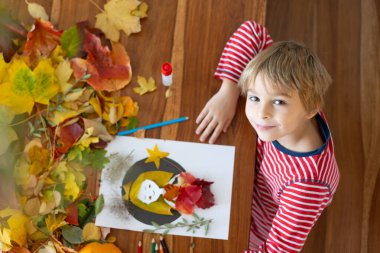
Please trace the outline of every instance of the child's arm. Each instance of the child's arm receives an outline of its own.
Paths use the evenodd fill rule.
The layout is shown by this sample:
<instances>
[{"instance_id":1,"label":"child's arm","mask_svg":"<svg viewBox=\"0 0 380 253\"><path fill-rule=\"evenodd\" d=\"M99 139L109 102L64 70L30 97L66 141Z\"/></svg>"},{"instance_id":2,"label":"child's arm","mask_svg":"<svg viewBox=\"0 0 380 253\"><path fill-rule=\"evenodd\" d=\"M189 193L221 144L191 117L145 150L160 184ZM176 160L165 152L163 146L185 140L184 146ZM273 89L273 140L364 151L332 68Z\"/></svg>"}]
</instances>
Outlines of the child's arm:
<instances>
[{"instance_id":1,"label":"child's arm","mask_svg":"<svg viewBox=\"0 0 380 253\"><path fill-rule=\"evenodd\" d=\"M332 197L328 187L318 183L293 183L285 188L282 194L279 207L275 217L273 220L270 232L265 243L260 248L261 252L300 252L306 240L309 233L324 209L330 202Z\"/></svg>"},{"instance_id":2,"label":"child's arm","mask_svg":"<svg viewBox=\"0 0 380 253\"><path fill-rule=\"evenodd\" d=\"M226 132L234 116L239 95L237 84L241 74L248 63L261 51L270 45L272 41L267 31L267 29L253 21L246 21L236 30L227 43L224 49L215 73L215 77L223 81L220 89L208 102L195 122L199 125L195 133L201 135L199 140L206 141L209 137L209 143L214 143L222 131Z\"/></svg>"},{"instance_id":3,"label":"child's arm","mask_svg":"<svg viewBox=\"0 0 380 253\"><path fill-rule=\"evenodd\" d=\"M236 109L237 102L240 94L240 90L237 86L233 81L224 78L222 84L219 90L207 103L201 112L196 120L196 124L200 124L196 130L196 134L202 134L200 137L200 141L204 141L211 135L209 139L209 143L214 143L222 131L226 132L234 116Z\"/></svg>"}]
</instances>

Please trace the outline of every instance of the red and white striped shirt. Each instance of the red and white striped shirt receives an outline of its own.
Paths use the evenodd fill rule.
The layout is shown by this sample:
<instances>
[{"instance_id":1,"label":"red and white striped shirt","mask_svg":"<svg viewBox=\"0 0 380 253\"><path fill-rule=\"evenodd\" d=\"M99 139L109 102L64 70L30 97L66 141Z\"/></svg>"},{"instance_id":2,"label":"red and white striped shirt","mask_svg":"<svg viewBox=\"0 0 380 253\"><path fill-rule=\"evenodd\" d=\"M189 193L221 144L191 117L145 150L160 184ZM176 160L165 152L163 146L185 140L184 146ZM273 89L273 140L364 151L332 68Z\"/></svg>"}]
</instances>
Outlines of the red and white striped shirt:
<instances>
[{"instance_id":1,"label":"red and white striped shirt","mask_svg":"<svg viewBox=\"0 0 380 253\"><path fill-rule=\"evenodd\" d=\"M301 153L288 150L277 141L267 142L258 139L253 200L252 205L252 216L250 234L250 252L300 252L310 231L322 212L331 202L339 181L339 170L335 159L332 138L327 124L323 114L319 112L316 116L324 141L323 147L311 152ZM242 72L251 59L259 52L269 46L272 41L266 29L252 21L246 21L238 28L229 40L223 52L215 74L217 78L227 78L237 83Z\"/></svg>"},{"instance_id":2,"label":"red and white striped shirt","mask_svg":"<svg viewBox=\"0 0 380 253\"><path fill-rule=\"evenodd\" d=\"M236 30L227 43L224 49L215 73L215 77L220 78L226 78L237 83L242 73L246 66L253 58L259 52L271 45L273 42L266 28L252 21L246 21Z\"/></svg>"}]
</instances>

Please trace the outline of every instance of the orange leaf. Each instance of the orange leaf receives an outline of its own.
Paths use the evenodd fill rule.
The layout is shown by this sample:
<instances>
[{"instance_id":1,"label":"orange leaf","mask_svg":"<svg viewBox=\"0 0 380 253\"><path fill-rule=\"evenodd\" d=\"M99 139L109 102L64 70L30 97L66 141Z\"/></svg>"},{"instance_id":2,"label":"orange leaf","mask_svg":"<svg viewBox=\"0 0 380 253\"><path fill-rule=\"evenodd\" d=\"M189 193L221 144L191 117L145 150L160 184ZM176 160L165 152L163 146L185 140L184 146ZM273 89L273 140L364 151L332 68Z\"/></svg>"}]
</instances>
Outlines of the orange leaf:
<instances>
[{"instance_id":1,"label":"orange leaf","mask_svg":"<svg viewBox=\"0 0 380 253\"><path fill-rule=\"evenodd\" d=\"M86 36L84 44L84 49L87 54L87 59L74 58L72 61L72 67L74 71L74 75L78 81L83 78L86 74L90 74L90 77L86 80L96 91L114 91L119 90L126 86L130 82L132 74L129 57L122 44L118 43L112 43L112 50L111 52L107 46L103 47L99 38L95 35L87 31L86 32Z\"/></svg>"},{"instance_id":2,"label":"orange leaf","mask_svg":"<svg viewBox=\"0 0 380 253\"><path fill-rule=\"evenodd\" d=\"M26 43L24 49L24 55L29 56L32 61L33 61L40 56L49 56L52 51L56 48L56 46L60 44L60 39L62 32L54 29L52 24L39 18L36 21L34 25L34 29L28 33Z\"/></svg>"}]
</instances>

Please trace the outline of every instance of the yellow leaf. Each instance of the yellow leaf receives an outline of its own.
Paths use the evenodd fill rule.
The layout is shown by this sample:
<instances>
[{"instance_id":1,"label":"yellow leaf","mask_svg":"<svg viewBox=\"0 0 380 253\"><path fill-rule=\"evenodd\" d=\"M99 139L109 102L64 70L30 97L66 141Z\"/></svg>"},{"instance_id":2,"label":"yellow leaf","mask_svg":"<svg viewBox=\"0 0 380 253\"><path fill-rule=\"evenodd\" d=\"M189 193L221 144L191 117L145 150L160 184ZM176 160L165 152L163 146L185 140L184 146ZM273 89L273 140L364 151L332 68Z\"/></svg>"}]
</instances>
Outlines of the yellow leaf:
<instances>
[{"instance_id":1,"label":"yellow leaf","mask_svg":"<svg viewBox=\"0 0 380 253\"><path fill-rule=\"evenodd\" d=\"M11 237L10 233L11 233L10 229L2 228L4 229L0 229L0 250L3 250L0 252L7 251L8 251L12 249Z\"/></svg>"},{"instance_id":2,"label":"yellow leaf","mask_svg":"<svg viewBox=\"0 0 380 253\"><path fill-rule=\"evenodd\" d=\"M104 32L107 38L108 38L112 41L118 41L120 36L119 31L121 30L129 36L132 33L136 33L141 31L140 18L131 14L139 5L141 1L135 0L111 0L104 5L104 12L97 15L95 27L98 28Z\"/></svg>"},{"instance_id":3,"label":"yellow leaf","mask_svg":"<svg viewBox=\"0 0 380 253\"><path fill-rule=\"evenodd\" d=\"M131 12L132 15L142 18L144 18L148 16L147 13L148 9L148 5L144 2L142 2L136 9Z\"/></svg>"},{"instance_id":4,"label":"yellow leaf","mask_svg":"<svg viewBox=\"0 0 380 253\"><path fill-rule=\"evenodd\" d=\"M9 106L11 110L13 110L15 114L18 114L26 112L30 113L32 110L35 102L47 105L49 103L49 99L56 95L59 89L54 72L54 68L48 59L41 60L33 71L29 68L23 60L19 59L15 59L10 64L8 71L8 80L0 86L0 103Z\"/></svg>"},{"instance_id":5,"label":"yellow leaf","mask_svg":"<svg viewBox=\"0 0 380 253\"><path fill-rule=\"evenodd\" d=\"M138 95L142 95L148 92L152 92L152 91L156 90L157 87L156 87L154 79L151 76L148 81L144 77L140 76L137 77L137 82L139 85L139 87L135 87L133 90L134 92L140 94Z\"/></svg>"},{"instance_id":6,"label":"yellow leaf","mask_svg":"<svg viewBox=\"0 0 380 253\"><path fill-rule=\"evenodd\" d=\"M26 242L26 238L27 234L26 229L26 224L28 220L28 218L20 211L19 210L6 208L0 211L0 217L3 217L10 216L8 220L7 221L9 228L9 235L10 239L15 242L19 245L24 245ZM3 229L3 233L1 236L0 237L0 241L2 241L1 237L5 235L5 237L9 237L8 236L4 234L5 229ZM1 233L1 228L0 231Z\"/></svg>"},{"instance_id":7,"label":"yellow leaf","mask_svg":"<svg viewBox=\"0 0 380 253\"><path fill-rule=\"evenodd\" d=\"M27 8L29 13L32 17L36 19L40 18L44 20L49 20L49 17L44 8L44 7L38 4L34 3L30 3L26 1L27 5L28 5Z\"/></svg>"},{"instance_id":8,"label":"yellow leaf","mask_svg":"<svg viewBox=\"0 0 380 253\"><path fill-rule=\"evenodd\" d=\"M58 65L55 71L56 77L57 75L58 82L60 86L60 91L65 94L71 89L73 85L69 83L68 82L73 72L73 71L68 60L64 60L66 61L61 61Z\"/></svg>"},{"instance_id":9,"label":"yellow leaf","mask_svg":"<svg viewBox=\"0 0 380 253\"><path fill-rule=\"evenodd\" d=\"M149 204L144 203L138 199L138 193L140 189L141 185L144 180L149 179L153 181L161 188L162 188L166 185L173 175L174 174L169 172L163 171L148 171L140 174L134 182L133 182L129 192L129 198L131 202L140 208L150 212L166 215L172 215L171 210L170 212L171 207L165 202L161 195L158 200ZM123 188L126 189L126 187ZM125 193L128 194L128 192Z\"/></svg>"},{"instance_id":10,"label":"yellow leaf","mask_svg":"<svg viewBox=\"0 0 380 253\"><path fill-rule=\"evenodd\" d=\"M7 71L8 64L4 61L3 55L4 54L0 53L0 84L6 79L6 75L5 75Z\"/></svg>"},{"instance_id":11,"label":"yellow leaf","mask_svg":"<svg viewBox=\"0 0 380 253\"><path fill-rule=\"evenodd\" d=\"M79 195L80 191L79 187L76 182L76 179L73 173L69 172L65 174L67 175L66 176L64 182L65 186L64 195L66 199L74 201Z\"/></svg>"},{"instance_id":12,"label":"yellow leaf","mask_svg":"<svg viewBox=\"0 0 380 253\"><path fill-rule=\"evenodd\" d=\"M155 144L155 146L153 150L149 149L147 149L147 151L149 155L148 159L146 159L145 163L154 162L157 168L158 169L160 165L160 159L168 156L170 154L166 152L161 152L158 148L157 144Z\"/></svg>"},{"instance_id":13,"label":"yellow leaf","mask_svg":"<svg viewBox=\"0 0 380 253\"><path fill-rule=\"evenodd\" d=\"M94 127L88 127L90 128L86 128L84 133L81 137L76 143L75 145L80 145L84 147L88 147L93 143L97 143L99 142L99 138L97 137L91 137L94 131Z\"/></svg>"},{"instance_id":14,"label":"yellow leaf","mask_svg":"<svg viewBox=\"0 0 380 253\"><path fill-rule=\"evenodd\" d=\"M48 230L52 233L58 228L63 226L67 224L67 222L65 222L66 215L62 214L55 215L53 214L48 214L48 215L45 219L46 227L47 225Z\"/></svg>"},{"instance_id":15,"label":"yellow leaf","mask_svg":"<svg viewBox=\"0 0 380 253\"><path fill-rule=\"evenodd\" d=\"M101 239L101 231L99 227L98 227L93 223L87 223L84 227L82 232L84 241L96 240L97 241Z\"/></svg>"}]
</instances>

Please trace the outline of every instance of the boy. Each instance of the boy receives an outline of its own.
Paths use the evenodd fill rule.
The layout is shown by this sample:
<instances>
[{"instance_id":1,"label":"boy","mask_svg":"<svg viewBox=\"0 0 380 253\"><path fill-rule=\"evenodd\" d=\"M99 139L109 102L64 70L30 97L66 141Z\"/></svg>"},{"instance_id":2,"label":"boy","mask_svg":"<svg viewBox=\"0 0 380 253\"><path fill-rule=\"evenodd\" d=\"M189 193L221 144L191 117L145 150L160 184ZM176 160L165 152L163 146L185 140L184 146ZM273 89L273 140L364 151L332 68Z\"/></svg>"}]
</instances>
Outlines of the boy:
<instances>
[{"instance_id":1,"label":"boy","mask_svg":"<svg viewBox=\"0 0 380 253\"><path fill-rule=\"evenodd\" d=\"M331 81L331 78L317 57L308 49L297 43L287 41L274 44L257 55L247 66L240 77L239 84L243 94L247 95L246 108L246 115L258 135L255 179L252 206L252 217L249 248L254 252L300 252L311 229L326 206L330 204L339 180L339 171L335 160L332 140L330 132L323 115L320 111L323 104L323 96Z\"/></svg>"}]
</instances>

